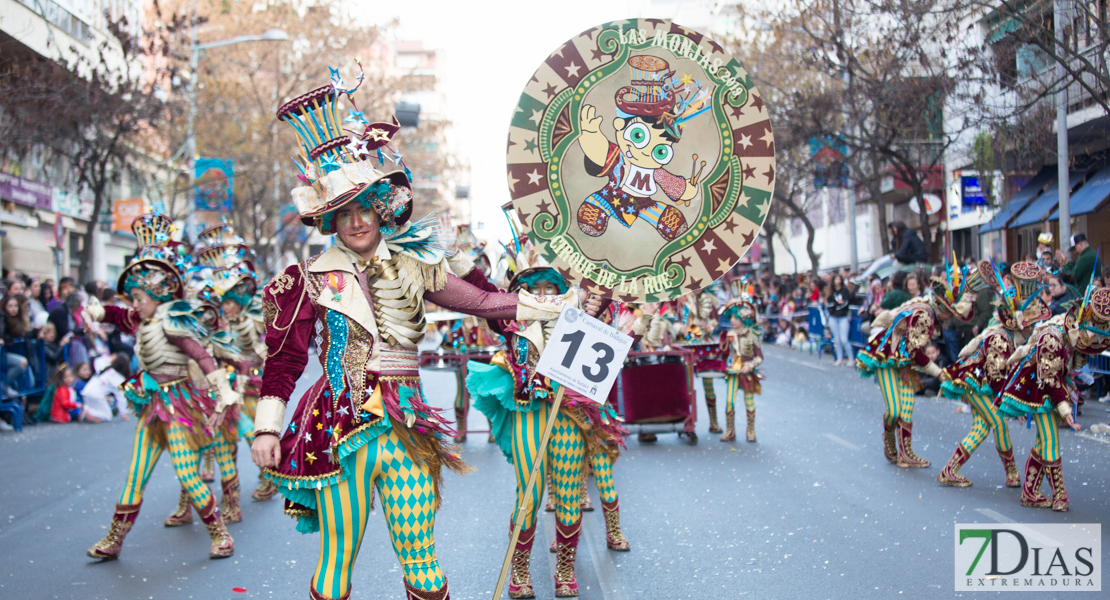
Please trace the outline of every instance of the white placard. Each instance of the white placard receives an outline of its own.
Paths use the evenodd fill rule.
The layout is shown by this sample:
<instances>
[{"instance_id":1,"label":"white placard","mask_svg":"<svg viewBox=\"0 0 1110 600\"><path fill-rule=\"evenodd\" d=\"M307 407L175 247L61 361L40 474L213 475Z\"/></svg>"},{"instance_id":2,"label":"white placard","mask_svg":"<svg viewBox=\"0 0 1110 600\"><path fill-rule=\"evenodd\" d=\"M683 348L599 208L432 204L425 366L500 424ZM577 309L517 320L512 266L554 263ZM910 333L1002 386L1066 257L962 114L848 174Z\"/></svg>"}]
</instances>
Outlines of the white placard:
<instances>
[{"instance_id":1,"label":"white placard","mask_svg":"<svg viewBox=\"0 0 1110 600\"><path fill-rule=\"evenodd\" d=\"M634 340L625 334L578 309L566 305L561 313L537 365L537 372L596 402L604 404Z\"/></svg>"}]
</instances>

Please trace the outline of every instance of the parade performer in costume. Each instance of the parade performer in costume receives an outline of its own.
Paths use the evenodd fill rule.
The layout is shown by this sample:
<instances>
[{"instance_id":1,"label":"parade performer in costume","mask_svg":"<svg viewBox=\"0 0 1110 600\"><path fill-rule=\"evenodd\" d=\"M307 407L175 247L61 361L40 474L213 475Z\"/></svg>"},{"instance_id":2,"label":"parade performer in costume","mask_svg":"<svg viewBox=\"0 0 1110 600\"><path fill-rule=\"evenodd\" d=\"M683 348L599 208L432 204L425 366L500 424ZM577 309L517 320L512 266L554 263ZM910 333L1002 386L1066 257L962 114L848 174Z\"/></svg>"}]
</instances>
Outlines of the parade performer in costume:
<instances>
[{"instance_id":1,"label":"parade performer in costume","mask_svg":"<svg viewBox=\"0 0 1110 600\"><path fill-rule=\"evenodd\" d=\"M942 393L949 398L963 400L971 406L974 416L972 431L958 444L953 456L937 477L937 481L955 487L967 487L973 483L958 472L993 429L997 451L1004 465L1006 487L1017 487L1022 484L1015 462L1007 423L997 409L997 399L1009 376L1008 358L1025 342L1035 324L1050 317L1050 312L1039 296L1044 272L1036 263L1023 262L1014 264L1010 274L1003 276L990 261L983 261L968 273L967 288L977 293L988 285L996 291L1001 299L997 308L998 323L990 325L963 348L958 361L946 368L948 379L941 386Z\"/></svg>"},{"instance_id":2,"label":"parade performer in costume","mask_svg":"<svg viewBox=\"0 0 1110 600\"><path fill-rule=\"evenodd\" d=\"M1069 503L1062 472L1058 419L1074 430L1082 428L1074 422L1072 407L1078 395L1069 372L1086 364L1088 355L1101 353L1110 347L1110 288L1093 289L1089 286L1083 299L1075 301L1065 314L1055 316L1037 326L1026 343L1010 357L1011 375L1002 391L999 411L1003 416L1030 418L1036 423L1037 433L1036 442L1027 459L1021 496L1022 506L1051 507L1056 511L1068 511ZM1041 494L1042 483L1047 474L1053 498L1049 499Z\"/></svg>"},{"instance_id":3,"label":"parade performer in costume","mask_svg":"<svg viewBox=\"0 0 1110 600\"><path fill-rule=\"evenodd\" d=\"M911 299L893 310L880 313L872 323L872 335L867 345L857 354L857 369L862 377L876 377L885 401L883 441L884 454L888 461L900 467L924 468L930 466L930 462L916 455L912 448L912 418L915 391L918 386L917 371L939 378L943 384L948 374L929 358L925 351L939 322L956 317L963 321L971 320L975 293L965 289L965 276L961 267L948 264L944 277L932 277L932 294Z\"/></svg>"},{"instance_id":4,"label":"parade performer in costume","mask_svg":"<svg viewBox=\"0 0 1110 600\"><path fill-rule=\"evenodd\" d=\"M761 347L762 343L762 330L757 323L758 311L751 301L744 299L736 299L729 302L722 310L722 316L730 321L731 328L722 339L722 345L726 344L729 352L729 364L725 378L727 387L726 415L726 429L719 441L725 442L734 441L736 437L735 428L735 406L736 396L743 390L747 419L746 438L748 442L756 442L755 425L755 407L754 396L762 393L760 380L764 378L757 370L763 359Z\"/></svg>"},{"instance_id":5,"label":"parade performer in costume","mask_svg":"<svg viewBox=\"0 0 1110 600\"><path fill-rule=\"evenodd\" d=\"M612 498L606 504L619 528L618 503L612 483L611 461L623 439L613 411L568 390L563 398L568 399L555 416L550 413L558 385L536 372L538 361L546 345L550 327L526 319L491 322L491 327L506 338L507 351L497 353L489 365L471 361L467 383L476 408L491 420L495 437L508 460L514 465L517 477L516 507L510 523L514 522L521 506L526 512L521 533L513 552L509 591L511 598L535 598L530 569L530 556L535 537L538 506L543 495L542 477L533 489L531 498L524 498L530 472L538 459L542 473L550 469L556 504L556 553L555 596L560 597L578 596L574 564L581 527L580 497L584 486L583 476L587 459L592 461L599 474L599 485L607 481L603 498ZM523 290L536 295L551 297L577 293L556 270L547 265L534 249L526 246L515 261L516 272L509 282L508 291ZM547 453L540 454L539 444L548 419L556 419ZM487 282L481 287L497 289Z\"/></svg>"},{"instance_id":6,"label":"parade performer in costume","mask_svg":"<svg viewBox=\"0 0 1110 600\"><path fill-rule=\"evenodd\" d=\"M196 310L197 319L203 327L207 335L199 340L207 353L215 360L219 368L226 369L226 365L239 359L239 350L221 317L218 298L210 285L210 268L193 265L184 269L186 276L186 297ZM205 458L211 457L214 463L218 462L221 475L221 510L225 524L234 524L243 520L239 500L239 483L237 463L238 439L243 431L253 428L253 423L244 416L240 405L237 409L238 418L233 421L226 419L215 444L203 453ZM192 524L192 505L188 491L183 482L177 507L164 522L165 527L176 527ZM203 482L205 473L202 466L201 476ZM215 477L214 468L210 480Z\"/></svg>"},{"instance_id":7,"label":"parade performer in costume","mask_svg":"<svg viewBox=\"0 0 1110 600\"><path fill-rule=\"evenodd\" d=\"M686 342L694 345L697 361L694 368L695 375L702 379L706 408L709 419L709 433L723 433L717 418L715 380L725 377L728 366L727 360L729 351L724 339L728 332L723 331L715 335L718 329L719 319L718 309L719 301L713 288L716 284L689 297L681 297L691 299L685 304L684 311L692 313L688 317L684 335Z\"/></svg>"},{"instance_id":8,"label":"parade performer in costume","mask_svg":"<svg viewBox=\"0 0 1110 600\"><path fill-rule=\"evenodd\" d=\"M467 470L448 442L454 433L438 411L425 403L419 381L417 345L425 333L424 298L444 308L487 318L556 319L565 299L541 299L525 294L491 294L470 286L449 273L434 216L410 222L413 204L407 170L388 142L400 127L395 123L370 123L352 136L340 123L338 100L354 105L351 94L333 69L332 82L281 105L276 116L295 130L300 143L300 178L309 185L292 190L302 222L316 226L323 235L335 234L335 245L319 255L285 269L266 285L263 295L267 353L266 372L257 409L252 457L278 486L301 532L320 532L321 553L310 587L311 598L349 598L352 569L366 525L373 489L377 490L409 599L448 599L448 585L436 558L433 531L442 469ZM286 404L309 358L309 345L315 345L325 373L302 397L287 428L282 426ZM366 121L355 107L346 121L358 127ZM382 173L386 150L399 165Z\"/></svg>"},{"instance_id":9,"label":"parade performer in costume","mask_svg":"<svg viewBox=\"0 0 1110 600\"><path fill-rule=\"evenodd\" d=\"M121 385L138 420L130 470L107 535L86 552L91 558L116 559L138 514L145 485L162 451L168 449L174 470L209 531L212 543L209 555L214 559L233 555L235 543L227 531L217 503L199 475L200 452L216 444L225 416L234 424L239 396L231 388L226 370L219 368L201 344L208 333L197 319L197 307L182 299L185 285L169 251L164 246L173 230L172 222L164 214L145 214L131 226L141 246L138 256L123 270L116 290L131 300L133 309L89 304L84 315L94 321L104 320L136 338L136 352L141 370ZM200 391L194 384L188 367L192 360L202 369L212 391Z\"/></svg>"}]
</instances>

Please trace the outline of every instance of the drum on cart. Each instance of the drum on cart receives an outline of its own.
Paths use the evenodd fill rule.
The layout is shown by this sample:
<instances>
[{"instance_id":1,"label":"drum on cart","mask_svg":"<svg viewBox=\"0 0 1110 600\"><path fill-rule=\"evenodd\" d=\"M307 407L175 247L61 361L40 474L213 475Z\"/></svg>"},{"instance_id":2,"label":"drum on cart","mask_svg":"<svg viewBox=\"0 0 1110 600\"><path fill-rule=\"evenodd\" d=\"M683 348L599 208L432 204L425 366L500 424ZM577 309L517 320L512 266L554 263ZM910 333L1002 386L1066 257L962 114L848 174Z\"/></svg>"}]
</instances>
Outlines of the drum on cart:
<instances>
[{"instance_id":1,"label":"drum on cart","mask_svg":"<svg viewBox=\"0 0 1110 600\"><path fill-rule=\"evenodd\" d=\"M692 444L698 443L695 430L696 416L696 396L692 383L695 354L691 349L677 348L668 351L654 352L631 352L609 396L609 402L625 420L625 426L630 432L641 434L675 433Z\"/></svg>"}]
</instances>

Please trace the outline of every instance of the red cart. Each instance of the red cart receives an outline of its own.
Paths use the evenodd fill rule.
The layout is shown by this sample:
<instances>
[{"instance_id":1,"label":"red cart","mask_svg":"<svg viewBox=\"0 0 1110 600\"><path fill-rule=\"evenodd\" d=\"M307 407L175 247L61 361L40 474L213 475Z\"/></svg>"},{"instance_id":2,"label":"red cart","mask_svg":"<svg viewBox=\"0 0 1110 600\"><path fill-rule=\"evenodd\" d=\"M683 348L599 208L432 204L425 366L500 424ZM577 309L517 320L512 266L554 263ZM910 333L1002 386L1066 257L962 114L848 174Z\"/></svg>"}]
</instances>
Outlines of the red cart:
<instances>
[{"instance_id":1,"label":"red cart","mask_svg":"<svg viewBox=\"0 0 1110 600\"><path fill-rule=\"evenodd\" d=\"M675 433L692 445L698 443L695 428L697 415L695 389L693 385L693 375L696 356L694 351L686 348L673 348L667 351L645 352L630 352L609 396L609 402L625 420L625 427L631 432L639 434Z\"/></svg>"}]
</instances>

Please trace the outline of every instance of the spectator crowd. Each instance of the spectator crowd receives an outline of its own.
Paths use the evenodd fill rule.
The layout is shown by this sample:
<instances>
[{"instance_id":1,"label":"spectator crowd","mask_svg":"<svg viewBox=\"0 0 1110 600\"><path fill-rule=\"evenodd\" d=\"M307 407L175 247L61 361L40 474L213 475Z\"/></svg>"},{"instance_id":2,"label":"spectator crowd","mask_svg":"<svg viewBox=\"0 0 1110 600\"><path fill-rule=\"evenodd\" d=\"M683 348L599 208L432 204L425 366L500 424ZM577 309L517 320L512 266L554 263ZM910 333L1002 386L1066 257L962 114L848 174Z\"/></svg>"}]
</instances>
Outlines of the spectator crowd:
<instances>
[{"instance_id":1,"label":"spectator crowd","mask_svg":"<svg viewBox=\"0 0 1110 600\"><path fill-rule=\"evenodd\" d=\"M40 280L25 274L5 271L0 287L0 429L11 429L17 413L10 408L17 404L22 410L24 423L49 421L59 423L78 421L98 423L118 418L128 418L126 403L118 386L134 370L134 338L109 324L85 322L82 313L90 298L95 298L103 304L125 305L112 288L102 281L90 281L80 288L72 277L63 277L56 283L52 279Z\"/></svg>"}]
</instances>

